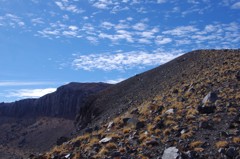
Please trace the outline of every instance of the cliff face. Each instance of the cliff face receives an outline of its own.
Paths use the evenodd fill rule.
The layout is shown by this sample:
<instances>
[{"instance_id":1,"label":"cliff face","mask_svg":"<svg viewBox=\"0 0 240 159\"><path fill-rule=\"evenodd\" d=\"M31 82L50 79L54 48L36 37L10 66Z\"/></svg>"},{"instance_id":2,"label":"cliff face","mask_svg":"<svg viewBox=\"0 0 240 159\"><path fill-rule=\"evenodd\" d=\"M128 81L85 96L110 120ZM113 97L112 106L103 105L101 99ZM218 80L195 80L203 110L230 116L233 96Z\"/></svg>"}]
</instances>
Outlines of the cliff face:
<instances>
[{"instance_id":1,"label":"cliff face","mask_svg":"<svg viewBox=\"0 0 240 159\"><path fill-rule=\"evenodd\" d=\"M100 83L69 83L69 84L59 87L56 92L51 93L44 96L38 99L26 99L18 101L11 103L0 103L0 112L1 116L18 117L20 118L25 117L49 116L59 117L63 117L67 118L74 119L77 111L85 104L88 97L110 86L110 84Z\"/></svg>"}]
</instances>

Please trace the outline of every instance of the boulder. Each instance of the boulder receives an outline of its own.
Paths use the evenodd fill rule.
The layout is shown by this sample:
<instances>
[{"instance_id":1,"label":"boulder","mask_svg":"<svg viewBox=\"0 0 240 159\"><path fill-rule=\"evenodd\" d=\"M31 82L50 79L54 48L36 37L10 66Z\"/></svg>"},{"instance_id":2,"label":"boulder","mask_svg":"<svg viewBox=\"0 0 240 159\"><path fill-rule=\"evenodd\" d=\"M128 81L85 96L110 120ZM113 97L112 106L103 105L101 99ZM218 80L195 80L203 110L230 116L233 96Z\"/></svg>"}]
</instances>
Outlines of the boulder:
<instances>
[{"instance_id":1,"label":"boulder","mask_svg":"<svg viewBox=\"0 0 240 159\"><path fill-rule=\"evenodd\" d=\"M165 149L163 154L162 159L177 159L178 158L180 154L179 155L179 150L175 147L170 147L166 149Z\"/></svg>"}]
</instances>

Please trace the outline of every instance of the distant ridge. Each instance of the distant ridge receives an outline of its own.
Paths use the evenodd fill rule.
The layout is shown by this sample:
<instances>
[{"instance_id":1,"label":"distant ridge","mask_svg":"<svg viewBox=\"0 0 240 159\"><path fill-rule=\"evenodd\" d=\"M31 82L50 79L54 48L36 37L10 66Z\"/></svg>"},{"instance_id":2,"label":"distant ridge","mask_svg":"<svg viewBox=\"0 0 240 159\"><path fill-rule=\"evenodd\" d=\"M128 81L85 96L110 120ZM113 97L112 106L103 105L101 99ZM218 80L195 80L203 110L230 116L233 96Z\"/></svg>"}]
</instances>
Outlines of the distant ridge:
<instances>
[{"instance_id":1,"label":"distant ridge","mask_svg":"<svg viewBox=\"0 0 240 159\"><path fill-rule=\"evenodd\" d=\"M58 117L63 117L67 118L74 119L77 111L80 107L84 105L88 97L98 92L111 86L110 84L102 83L82 83L72 82L68 84L60 87L54 92L46 95L37 99L26 99L10 103L0 103L0 113L2 116L6 116L22 118L27 117L47 116Z\"/></svg>"}]
</instances>

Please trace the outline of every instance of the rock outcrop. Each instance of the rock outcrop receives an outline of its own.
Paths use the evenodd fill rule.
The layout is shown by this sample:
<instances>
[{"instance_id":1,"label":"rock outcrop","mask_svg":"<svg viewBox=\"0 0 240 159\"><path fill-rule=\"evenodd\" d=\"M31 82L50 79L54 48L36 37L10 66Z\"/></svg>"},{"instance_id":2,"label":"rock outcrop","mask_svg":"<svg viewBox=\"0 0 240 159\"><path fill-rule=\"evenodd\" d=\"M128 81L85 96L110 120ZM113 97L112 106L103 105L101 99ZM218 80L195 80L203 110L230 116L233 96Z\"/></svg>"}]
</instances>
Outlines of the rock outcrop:
<instances>
[{"instance_id":1,"label":"rock outcrop","mask_svg":"<svg viewBox=\"0 0 240 159\"><path fill-rule=\"evenodd\" d=\"M110 84L102 83L77 83L73 82L66 85L60 87L54 92L46 95L37 99L26 99L18 101L11 103L0 103L0 112L1 116L6 116L22 118L25 117L50 116L55 117L63 117L67 118L74 119L77 111L85 104L87 100L90 96L111 86Z\"/></svg>"}]
</instances>

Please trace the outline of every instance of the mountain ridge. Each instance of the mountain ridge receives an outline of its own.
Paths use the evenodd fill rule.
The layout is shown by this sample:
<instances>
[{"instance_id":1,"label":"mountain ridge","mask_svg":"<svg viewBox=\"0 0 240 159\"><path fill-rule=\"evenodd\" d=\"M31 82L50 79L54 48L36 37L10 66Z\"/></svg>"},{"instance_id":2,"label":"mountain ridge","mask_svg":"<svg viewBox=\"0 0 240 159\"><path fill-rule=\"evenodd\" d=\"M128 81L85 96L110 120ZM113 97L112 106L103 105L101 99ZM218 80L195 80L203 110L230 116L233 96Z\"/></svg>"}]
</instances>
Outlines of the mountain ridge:
<instances>
[{"instance_id":1,"label":"mountain ridge","mask_svg":"<svg viewBox=\"0 0 240 159\"><path fill-rule=\"evenodd\" d=\"M77 120L80 128L87 127L81 131L80 135L42 155L34 156L31 158L46 159L53 157L58 158L69 158L73 159L84 158L125 158L129 159L136 158L142 158L146 159L151 158L173 159L177 158L190 159L194 158L205 159L218 158L235 159L239 158L240 152L240 133L239 129L240 123L240 98L239 94L240 90L240 49L234 50L199 50L188 53L169 62L161 66L133 77L111 87L97 94L82 108L84 111L80 111ZM85 115L81 112L88 112Z\"/></svg>"},{"instance_id":2,"label":"mountain ridge","mask_svg":"<svg viewBox=\"0 0 240 159\"><path fill-rule=\"evenodd\" d=\"M48 94L36 99L25 99L10 103L0 103L0 113L4 116L8 116L22 118L29 116L31 117L38 116L44 116L63 117L67 118L74 119L77 111L85 102L87 98L93 94L98 92L112 85L111 84L101 83L83 83L71 82L71 83L61 86L54 92Z\"/></svg>"}]
</instances>

